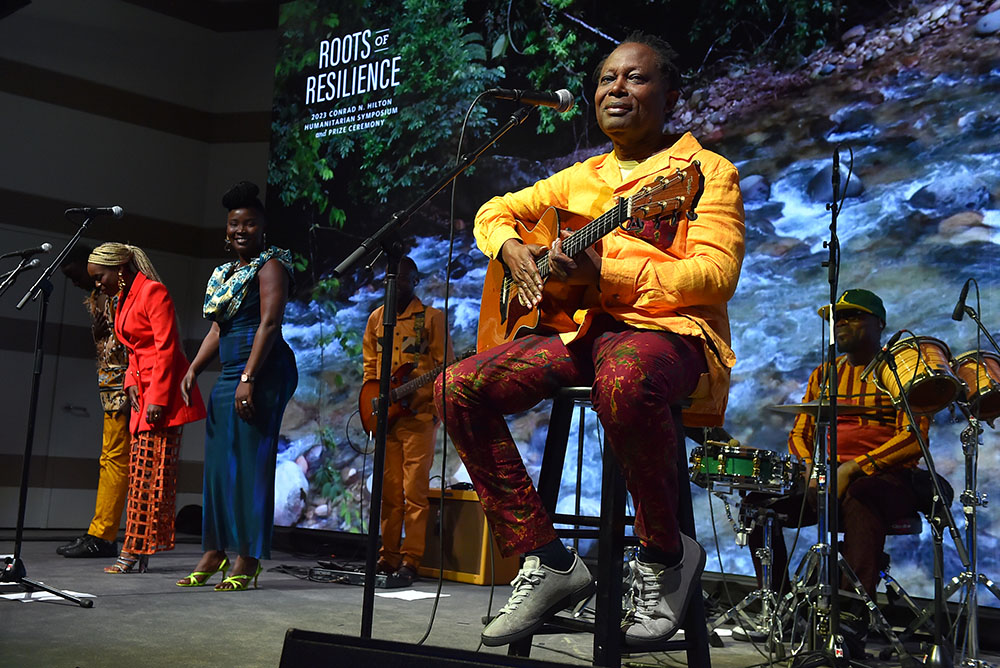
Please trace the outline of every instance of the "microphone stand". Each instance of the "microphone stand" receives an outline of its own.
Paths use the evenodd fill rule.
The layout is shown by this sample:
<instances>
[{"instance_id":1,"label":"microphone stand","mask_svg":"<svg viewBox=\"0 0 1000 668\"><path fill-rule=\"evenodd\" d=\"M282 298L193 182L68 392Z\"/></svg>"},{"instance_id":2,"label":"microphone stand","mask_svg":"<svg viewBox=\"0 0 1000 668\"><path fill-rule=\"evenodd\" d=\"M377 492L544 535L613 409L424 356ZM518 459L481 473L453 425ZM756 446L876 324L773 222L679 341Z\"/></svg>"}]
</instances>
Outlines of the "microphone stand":
<instances>
[{"instance_id":1,"label":"microphone stand","mask_svg":"<svg viewBox=\"0 0 1000 668\"><path fill-rule=\"evenodd\" d=\"M975 323L980 331L988 340L994 349L1000 355L1000 346L990 333L989 329L983 325L978 314L974 308L968 305L964 305L963 308L964 313L968 314Z\"/></svg>"},{"instance_id":2,"label":"microphone stand","mask_svg":"<svg viewBox=\"0 0 1000 668\"><path fill-rule=\"evenodd\" d=\"M37 321L34 349L34 363L26 427L25 448L23 457L18 510L13 557L5 558L0 582L17 583L27 592L43 590L86 608L93 608L93 600L80 598L28 578L26 568L21 557L24 522L29 482L29 475L37 413L39 390L44 357L43 338L49 300L53 287L49 279L61 262L75 245L92 219L88 217L54 260L42 273L16 306L20 311L28 301L42 295Z\"/></svg>"},{"instance_id":3,"label":"microphone stand","mask_svg":"<svg viewBox=\"0 0 1000 668\"><path fill-rule=\"evenodd\" d=\"M534 107L526 106L520 108L481 145L469 153L465 154L438 180L405 209L395 213L387 223L367 239L334 269L334 276L341 277L372 251L379 250L387 255L383 322L382 355L380 367L379 394L371 497L361 625L361 638L371 638L374 601L375 571L380 522L382 488L385 457L385 445L390 398L391 354L396 318L396 284L402 249L398 232L420 208L453 181L512 128L524 122L529 116Z\"/></svg>"},{"instance_id":4,"label":"microphone stand","mask_svg":"<svg viewBox=\"0 0 1000 668\"><path fill-rule=\"evenodd\" d=\"M2 297L9 288L15 282L16 278L20 273L29 268L29 263L26 257L22 256L18 265L13 269L1 275L4 279L2 283L0 283L0 297Z\"/></svg>"},{"instance_id":5,"label":"microphone stand","mask_svg":"<svg viewBox=\"0 0 1000 668\"><path fill-rule=\"evenodd\" d=\"M930 474L936 498L942 500L940 511L951 534L960 560L967 572L975 567L970 562L969 552L962 540L949 505L942 501L947 498L944 494L928 444L920 429L905 392L900 391L899 398L896 403L902 407L910 424L909 428L915 436ZM944 665L950 665L951 660L950 651L944 641L944 635L941 628L942 620L941 608L944 599L950 596L950 591L943 596L939 596L937 583L935 589L935 629L933 639L933 649L928 653L940 658ZM880 350L876 357L881 356L892 374L899 388L904 387L893 355ZM970 619L975 620L975 608L973 608ZM973 584L971 597L974 602L975 596ZM970 626L975 627L975 621L969 621ZM974 532L974 523L972 527L966 529ZM978 644L974 651L978 655ZM939 527L933 531L941 532Z\"/></svg>"},{"instance_id":6,"label":"microphone stand","mask_svg":"<svg viewBox=\"0 0 1000 668\"><path fill-rule=\"evenodd\" d=\"M843 642L839 637L839 581L837 536L838 518L838 504L836 499L831 504L829 490L837 490L837 392L838 378L834 324L836 320L834 309L839 291L840 248L837 226L841 200L839 146L833 150L832 185L832 201L826 205L831 214L830 239L823 244L829 251L828 259L821 264L828 268L829 300L827 307L827 340L826 356L828 368L825 391L829 405L825 411L822 405L822 390L816 420L816 448L814 456L814 472L817 482L817 544L810 549L818 559L818 595L816 599L816 624L809 637L809 652L796 658L794 665L807 662L812 655L818 654L830 659L834 665L841 665L844 658Z\"/></svg>"}]
</instances>

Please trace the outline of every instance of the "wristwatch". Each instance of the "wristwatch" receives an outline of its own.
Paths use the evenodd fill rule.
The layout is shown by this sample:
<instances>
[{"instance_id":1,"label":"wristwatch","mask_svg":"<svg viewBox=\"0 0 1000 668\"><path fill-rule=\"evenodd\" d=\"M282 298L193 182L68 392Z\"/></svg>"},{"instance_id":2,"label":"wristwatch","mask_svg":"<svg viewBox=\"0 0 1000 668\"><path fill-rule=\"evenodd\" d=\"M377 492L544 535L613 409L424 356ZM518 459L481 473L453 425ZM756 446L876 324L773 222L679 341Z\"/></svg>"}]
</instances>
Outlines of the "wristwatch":
<instances>
[{"instance_id":1,"label":"wristwatch","mask_svg":"<svg viewBox=\"0 0 1000 668\"><path fill-rule=\"evenodd\" d=\"M250 383L255 382L255 377L244 372L241 374L240 381L242 383Z\"/></svg>"}]
</instances>

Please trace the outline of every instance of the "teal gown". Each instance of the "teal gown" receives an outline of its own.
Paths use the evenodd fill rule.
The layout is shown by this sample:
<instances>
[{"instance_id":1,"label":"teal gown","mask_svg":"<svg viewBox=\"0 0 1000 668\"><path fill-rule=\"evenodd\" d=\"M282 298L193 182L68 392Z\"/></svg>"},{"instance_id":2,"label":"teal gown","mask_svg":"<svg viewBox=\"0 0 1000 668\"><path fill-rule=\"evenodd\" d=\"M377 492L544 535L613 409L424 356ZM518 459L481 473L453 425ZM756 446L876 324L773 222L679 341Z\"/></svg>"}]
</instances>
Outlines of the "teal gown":
<instances>
[{"instance_id":1,"label":"teal gown","mask_svg":"<svg viewBox=\"0 0 1000 668\"><path fill-rule=\"evenodd\" d=\"M297 385L297 371L293 352L279 334L266 360L256 372L253 393L254 417L250 424L239 418L235 410L234 396L252 347L255 334L260 322L260 300L258 280L253 279L239 309L231 320L220 323L219 356L222 369L210 396L207 416L204 471L203 550L225 550L258 559L269 559L273 526L274 484L278 434L284 410Z\"/></svg>"}]
</instances>

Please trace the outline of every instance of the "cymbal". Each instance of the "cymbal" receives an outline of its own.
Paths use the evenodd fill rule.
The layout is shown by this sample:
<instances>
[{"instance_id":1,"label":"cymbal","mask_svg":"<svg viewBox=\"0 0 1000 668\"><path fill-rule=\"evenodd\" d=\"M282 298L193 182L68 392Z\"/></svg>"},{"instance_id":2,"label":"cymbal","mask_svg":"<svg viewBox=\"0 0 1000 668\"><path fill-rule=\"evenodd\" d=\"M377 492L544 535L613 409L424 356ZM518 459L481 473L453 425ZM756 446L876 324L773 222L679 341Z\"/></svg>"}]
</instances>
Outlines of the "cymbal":
<instances>
[{"instance_id":1,"label":"cymbal","mask_svg":"<svg viewBox=\"0 0 1000 668\"><path fill-rule=\"evenodd\" d=\"M819 402L815 401L798 403L778 405L774 405L767 407L773 411L791 414L803 414L815 416L822 410L823 412L823 417L828 417L831 407L828 402L824 402L821 409ZM876 412L875 408L845 403L837 403L836 408L838 415L849 415L870 414Z\"/></svg>"}]
</instances>

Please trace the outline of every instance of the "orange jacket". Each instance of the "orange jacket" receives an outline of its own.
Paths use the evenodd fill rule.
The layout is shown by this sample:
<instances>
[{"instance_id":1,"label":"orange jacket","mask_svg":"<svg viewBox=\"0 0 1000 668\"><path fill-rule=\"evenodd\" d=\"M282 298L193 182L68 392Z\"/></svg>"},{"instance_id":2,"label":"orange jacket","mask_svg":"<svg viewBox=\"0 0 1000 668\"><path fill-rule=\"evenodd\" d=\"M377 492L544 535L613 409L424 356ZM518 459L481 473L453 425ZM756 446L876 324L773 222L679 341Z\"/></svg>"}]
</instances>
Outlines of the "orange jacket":
<instances>
[{"instance_id":1,"label":"orange jacket","mask_svg":"<svg viewBox=\"0 0 1000 668\"><path fill-rule=\"evenodd\" d=\"M736 168L724 158L703 148L690 133L686 133L671 147L646 159L622 181L619 164L613 153L592 157L518 192L491 199L478 211L474 230L479 249L494 259L505 241L517 237L515 221L537 221L548 207L554 206L593 219L611 208L621 196L629 196L657 176L698 161L705 181L695 220L680 219L672 239L655 245L615 228L599 245L602 260L599 303L578 310L573 317L579 329L560 335L567 344L584 332L600 310L635 328L670 331L703 339L708 367L692 396L692 404L685 412L685 424L692 426L721 426L728 399L730 372L736 358L730 347L730 329L726 304L735 292L745 250L744 213Z\"/></svg>"},{"instance_id":2,"label":"orange jacket","mask_svg":"<svg viewBox=\"0 0 1000 668\"><path fill-rule=\"evenodd\" d=\"M190 406L185 406L180 393L180 382L190 365L181 348L173 303L165 285L150 279L140 272L136 276L125 299L120 301L114 324L116 336L129 351L129 361L124 387L137 386L140 410L131 412L130 431L134 433L176 426L199 420L207 415L197 384L192 389ZM146 422L146 406L152 404L164 406L164 418L153 426Z\"/></svg>"},{"instance_id":3,"label":"orange jacket","mask_svg":"<svg viewBox=\"0 0 1000 668\"><path fill-rule=\"evenodd\" d=\"M444 314L441 310L425 305L415 296L403 312L397 316L392 353L392 368L393 372L405 363L413 362L417 357L417 366L409 375L413 378L429 372L447 360L454 361L450 339L446 358L444 347ZM370 314L363 339L363 381L379 379L384 306L379 306ZM433 383L428 383L409 396L406 400L411 411L420 419L432 419L435 414L433 403ZM420 341L417 340L417 314L426 310Z\"/></svg>"},{"instance_id":4,"label":"orange jacket","mask_svg":"<svg viewBox=\"0 0 1000 668\"><path fill-rule=\"evenodd\" d=\"M890 397L879 389L870 379L862 381L860 377L865 367L848 364L845 354L836 359L838 374L837 401L871 407L874 412L864 415L838 415L837 428L838 462L855 460L867 475L891 468L915 466L922 455L918 441L909 427L910 423L904 412L895 408ZM788 441L790 453L807 463L811 463L815 436L815 416L801 414L796 416ZM811 374L803 401L813 401L819 399L822 379L821 367L817 367ZM925 441L928 436L929 418L918 416L918 424Z\"/></svg>"}]
</instances>

